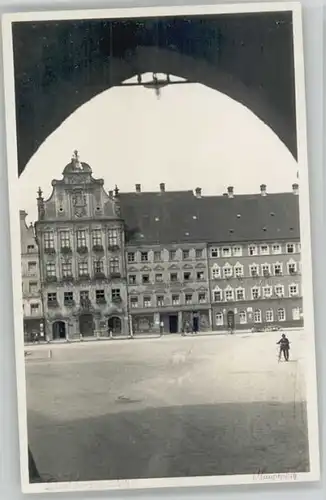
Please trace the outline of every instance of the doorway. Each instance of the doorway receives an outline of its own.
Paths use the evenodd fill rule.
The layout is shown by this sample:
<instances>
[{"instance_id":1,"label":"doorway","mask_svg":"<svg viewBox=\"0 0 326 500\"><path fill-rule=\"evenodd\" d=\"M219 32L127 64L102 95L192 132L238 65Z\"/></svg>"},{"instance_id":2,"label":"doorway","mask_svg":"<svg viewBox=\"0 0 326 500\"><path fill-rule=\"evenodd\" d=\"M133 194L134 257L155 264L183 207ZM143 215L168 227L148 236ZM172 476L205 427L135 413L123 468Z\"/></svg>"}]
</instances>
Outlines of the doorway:
<instances>
[{"instance_id":1,"label":"doorway","mask_svg":"<svg viewBox=\"0 0 326 500\"><path fill-rule=\"evenodd\" d=\"M52 334L53 340L61 340L66 339L66 326L65 322L61 321L57 321L53 323L52 328Z\"/></svg>"},{"instance_id":2,"label":"doorway","mask_svg":"<svg viewBox=\"0 0 326 500\"><path fill-rule=\"evenodd\" d=\"M84 337L93 336L94 334L94 322L92 314L81 314L79 318L79 329L80 335Z\"/></svg>"},{"instance_id":3,"label":"doorway","mask_svg":"<svg viewBox=\"0 0 326 500\"><path fill-rule=\"evenodd\" d=\"M234 330L235 326L235 315L233 311L228 311L227 316L227 323L228 329L233 330Z\"/></svg>"},{"instance_id":4,"label":"doorway","mask_svg":"<svg viewBox=\"0 0 326 500\"><path fill-rule=\"evenodd\" d=\"M112 334L121 334L122 330L122 323L120 318L118 317L110 317L108 321L108 328L109 332L112 332Z\"/></svg>"},{"instance_id":5,"label":"doorway","mask_svg":"<svg viewBox=\"0 0 326 500\"><path fill-rule=\"evenodd\" d=\"M199 330L199 318L198 313L194 313L193 318L193 332L197 333Z\"/></svg>"},{"instance_id":6,"label":"doorway","mask_svg":"<svg viewBox=\"0 0 326 500\"><path fill-rule=\"evenodd\" d=\"M172 333L178 333L178 315L169 315L169 332Z\"/></svg>"}]
</instances>

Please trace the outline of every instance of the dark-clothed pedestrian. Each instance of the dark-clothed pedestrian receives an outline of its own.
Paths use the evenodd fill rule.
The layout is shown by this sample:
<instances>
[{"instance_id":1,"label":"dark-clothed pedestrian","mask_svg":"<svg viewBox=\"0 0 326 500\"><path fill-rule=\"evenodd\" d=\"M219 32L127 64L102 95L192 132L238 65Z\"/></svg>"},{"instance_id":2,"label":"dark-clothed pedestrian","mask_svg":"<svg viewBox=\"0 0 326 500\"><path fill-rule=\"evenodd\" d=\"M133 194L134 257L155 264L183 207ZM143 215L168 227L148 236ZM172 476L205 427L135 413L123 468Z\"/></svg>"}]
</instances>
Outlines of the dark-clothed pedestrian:
<instances>
[{"instance_id":1,"label":"dark-clothed pedestrian","mask_svg":"<svg viewBox=\"0 0 326 500\"><path fill-rule=\"evenodd\" d=\"M288 339L285 334L284 335L283 333L281 338L277 343L278 346L279 344L279 360L281 360L283 354L285 361L289 361L289 357L290 343Z\"/></svg>"}]
</instances>

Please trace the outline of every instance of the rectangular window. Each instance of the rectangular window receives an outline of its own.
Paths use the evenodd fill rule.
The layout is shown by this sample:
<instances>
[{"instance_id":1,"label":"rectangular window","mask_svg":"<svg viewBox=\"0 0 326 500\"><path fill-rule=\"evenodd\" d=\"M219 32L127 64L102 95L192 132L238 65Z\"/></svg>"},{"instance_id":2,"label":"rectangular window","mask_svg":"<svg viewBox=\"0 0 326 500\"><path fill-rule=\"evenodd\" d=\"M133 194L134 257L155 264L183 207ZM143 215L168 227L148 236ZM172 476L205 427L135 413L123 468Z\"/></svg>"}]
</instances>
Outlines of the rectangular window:
<instances>
[{"instance_id":1,"label":"rectangular window","mask_svg":"<svg viewBox=\"0 0 326 500\"><path fill-rule=\"evenodd\" d=\"M128 252L127 257L128 263L130 263L135 262L135 252Z\"/></svg>"},{"instance_id":2,"label":"rectangular window","mask_svg":"<svg viewBox=\"0 0 326 500\"><path fill-rule=\"evenodd\" d=\"M184 260L189 259L190 255L190 251L188 250L183 250L183 258Z\"/></svg>"},{"instance_id":3,"label":"rectangular window","mask_svg":"<svg viewBox=\"0 0 326 500\"><path fill-rule=\"evenodd\" d=\"M251 277L255 277L259 276L259 267L255 264L253 264L249 266L250 271L250 275Z\"/></svg>"},{"instance_id":4,"label":"rectangular window","mask_svg":"<svg viewBox=\"0 0 326 500\"><path fill-rule=\"evenodd\" d=\"M112 289L111 294L112 301L119 301L121 298L121 293L120 289Z\"/></svg>"},{"instance_id":5,"label":"rectangular window","mask_svg":"<svg viewBox=\"0 0 326 500\"><path fill-rule=\"evenodd\" d=\"M143 274L142 277L142 283L145 284L146 284L150 283L150 276L147 274Z\"/></svg>"},{"instance_id":6,"label":"rectangular window","mask_svg":"<svg viewBox=\"0 0 326 500\"><path fill-rule=\"evenodd\" d=\"M52 292L53 293L48 293L47 296L47 300L49 304L54 303L58 302L57 301L57 294Z\"/></svg>"},{"instance_id":7,"label":"rectangular window","mask_svg":"<svg viewBox=\"0 0 326 500\"><path fill-rule=\"evenodd\" d=\"M96 299L97 303L99 301L104 302L105 300L105 291L102 289L98 289L100 290L96 290Z\"/></svg>"},{"instance_id":8,"label":"rectangular window","mask_svg":"<svg viewBox=\"0 0 326 500\"><path fill-rule=\"evenodd\" d=\"M274 275L277 276L281 276L282 274L282 264L278 263L277 263L273 265L274 269Z\"/></svg>"},{"instance_id":9,"label":"rectangular window","mask_svg":"<svg viewBox=\"0 0 326 500\"><path fill-rule=\"evenodd\" d=\"M206 303L207 299L206 294L205 292L199 292L198 295L198 299L199 303Z\"/></svg>"},{"instance_id":10,"label":"rectangular window","mask_svg":"<svg viewBox=\"0 0 326 500\"><path fill-rule=\"evenodd\" d=\"M185 294L185 304L188 305L192 304L192 298L193 298L192 294Z\"/></svg>"},{"instance_id":11,"label":"rectangular window","mask_svg":"<svg viewBox=\"0 0 326 500\"><path fill-rule=\"evenodd\" d=\"M275 286L275 292L276 296L280 298L284 297L284 286L282 285L279 285Z\"/></svg>"},{"instance_id":12,"label":"rectangular window","mask_svg":"<svg viewBox=\"0 0 326 500\"><path fill-rule=\"evenodd\" d=\"M135 285L137 283L136 276L137 275L130 275L129 274L128 279L129 284Z\"/></svg>"},{"instance_id":13,"label":"rectangular window","mask_svg":"<svg viewBox=\"0 0 326 500\"><path fill-rule=\"evenodd\" d=\"M259 310L255 310L254 313L254 323L260 323L262 322L262 318L261 311Z\"/></svg>"},{"instance_id":14,"label":"rectangular window","mask_svg":"<svg viewBox=\"0 0 326 500\"><path fill-rule=\"evenodd\" d=\"M64 305L69 305L73 303L73 292L64 292Z\"/></svg>"},{"instance_id":15,"label":"rectangular window","mask_svg":"<svg viewBox=\"0 0 326 500\"><path fill-rule=\"evenodd\" d=\"M260 248L260 254L263 255L268 255L269 253L269 246L267 245L261 245Z\"/></svg>"},{"instance_id":16,"label":"rectangular window","mask_svg":"<svg viewBox=\"0 0 326 500\"><path fill-rule=\"evenodd\" d=\"M148 252L141 252L141 261L143 262L147 262L149 260L148 257Z\"/></svg>"},{"instance_id":17,"label":"rectangular window","mask_svg":"<svg viewBox=\"0 0 326 500\"><path fill-rule=\"evenodd\" d=\"M270 265L268 264L262 264L261 268L262 272L262 274L265 278L266 277L270 276L271 272Z\"/></svg>"},{"instance_id":18,"label":"rectangular window","mask_svg":"<svg viewBox=\"0 0 326 500\"><path fill-rule=\"evenodd\" d=\"M108 246L110 247L114 247L118 246L118 230L116 229L109 229L108 232Z\"/></svg>"},{"instance_id":19,"label":"rectangular window","mask_svg":"<svg viewBox=\"0 0 326 500\"><path fill-rule=\"evenodd\" d=\"M45 249L53 249L54 247L54 234L51 232L49 231L44 233L44 245Z\"/></svg>"},{"instance_id":20,"label":"rectangular window","mask_svg":"<svg viewBox=\"0 0 326 500\"><path fill-rule=\"evenodd\" d=\"M204 271L199 271L196 273L196 277L197 281L204 281L205 279L205 275Z\"/></svg>"},{"instance_id":21,"label":"rectangular window","mask_svg":"<svg viewBox=\"0 0 326 500\"><path fill-rule=\"evenodd\" d=\"M83 248L87 246L86 241L86 231L84 230L79 230L76 232L77 244L77 248Z\"/></svg>"},{"instance_id":22,"label":"rectangular window","mask_svg":"<svg viewBox=\"0 0 326 500\"><path fill-rule=\"evenodd\" d=\"M92 242L93 246L102 246L102 233L100 229L94 229L92 232Z\"/></svg>"},{"instance_id":23,"label":"rectangular window","mask_svg":"<svg viewBox=\"0 0 326 500\"><path fill-rule=\"evenodd\" d=\"M240 324L246 324L247 322L247 315L246 311L240 311L239 316L239 320Z\"/></svg>"},{"instance_id":24,"label":"rectangular window","mask_svg":"<svg viewBox=\"0 0 326 500\"><path fill-rule=\"evenodd\" d=\"M236 298L238 301L245 300L245 290L241 288L242 289L237 289L236 292Z\"/></svg>"},{"instance_id":25,"label":"rectangular window","mask_svg":"<svg viewBox=\"0 0 326 500\"><path fill-rule=\"evenodd\" d=\"M295 245L292 243L288 243L286 246L286 251L288 254L292 254L295 253Z\"/></svg>"},{"instance_id":26,"label":"rectangular window","mask_svg":"<svg viewBox=\"0 0 326 500\"><path fill-rule=\"evenodd\" d=\"M196 254L196 259L201 259L203 256L203 250L201 249L196 249L195 256Z\"/></svg>"},{"instance_id":27,"label":"rectangular window","mask_svg":"<svg viewBox=\"0 0 326 500\"><path fill-rule=\"evenodd\" d=\"M31 304L30 309L31 307L31 315L35 315L34 316L39 314L39 304Z\"/></svg>"},{"instance_id":28,"label":"rectangular window","mask_svg":"<svg viewBox=\"0 0 326 500\"><path fill-rule=\"evenodd\" d=\"M293 284L289 286L289 296L291 297L298 296L299 292L299 288L298 284Z\"/></svg>"},{"instance_id":29,"label":"rectangular window","mask_svg":"<svg viewBox=\"0 0 326 500\"><path fill-rule=\"evenodd\" d=\"M191 273L189 272L184 272L183 275L183 280L186 281L190 281L191 277Z\"/></svg>"},{"instance_id":30,"label":"rectangular window","mask_svg":"<svg viewBox=\"0 0 326 500\"><path fill-rule=\"evenodd\" d=\"M221 272L219 267L213 267L211 271L212 275L212 279L219 279L221 276Z\"/></svg>"},{"instance_id":31,"label":"rectangular window","mask_svg":"<svg viewBox=\"0 0 326 500\"><path fill-rule=\"evenodd\" d=\"M174 305L175 306L180 304L180 299L179 295L175 294L173 294L172 297L172 305Z\"/></svg>"},{"instance_id":32,"label":"rectangular window","mask_svg":"<svg viewBox=\"0 0 326 500\"><path fill-rule=\"evenodd\" d=\"M89 274L88 263L89 262L79 262L78 265L78 275L81 276L87 276Z\"/></svg>"},{"instance_id":33,"label":"rectangular window","mask_svg":"<svg viewBox=\"0 0 326 500\"><path fill-rule=\"evenodd\" d=\"M63 248L70 248L70 235L69 231L60 231L59 236L60 234L60 247Z\"/></svg>"},{"instance_id":34,"label":"rectangular window","mask_svg":"<svg viewBox=\"0 0 326 500\"><path fill-rule=\"evenodd\" d=\"M217 248L211 248L211 257L214 258L218 258L219 256L219 249Z\"/></svg>"},{"instance_id":35,"label":"rectangular window","mask_svg":"<svg viewBox=\"0 0 326 500\"><path fill-rule=\"evenodd\" d=\"M71 277L72 275L72 266L71 262L63 262L62 265L62 276L65 277Z\"/></svg>"},{"instance_id":36,"label":"rectangular window","mask_svg":"<svg viewBox=\"0 0 326 500\"><path fill-rule=\"evenodd\" d=\"M242 247L240 246L234 246L233 249L233 255L237 257L243 256L242 255Z\"/></svg>"},{"instance_id":37,"label":"rectangular window","mask_svg":"<svg viewBox=\"0 0 326 500\"><path fill-rule=\"evenodd\" d=\"M164 296L157 296L156 298L156 302L158 307L163 307L164 305Z\"/></svg>"},{"instance_id":38,"label":"rectangular window","mask_svg":"<svg viewBox=\"0 0 326 500\"><path fill-rule=\"evenodd\" d=\"M155 276L155 282L159 282L159 283L163 282L163 274L161 273L156 273Z\"/></svg>"},{"instance_id":39,"label":"rectangular window","mask_svg":"<svg viewBox=\"0 0 326 500\"><path fill-rule=\"evenodd\" d=\"M137 308L138 306L138 297L132 297L131 296L130 301L131 308Z\"/></svg>"},{"instance_id":40,"label":"rectangular window","mask_svg":"<svg viewBox=\"0 0 326 500\"><path fill-rule=\"evenodd\" d=\"M262 288L263 294L263 298L271 298L272 296L272 287L270 286L265 286Z\"/></svg>"},{"instance_id":41,"label":"rectangular window","mask_svg":"<svg viewBox=\"0 0 326 500\"><path fill-rule=\"evenodd\" d=\"M119 274L120 270L120 262L118 257L115 257L110 259L110 274Z\"/></svg>"},{"instance_id":42,"label":"rectangular window","mask_svg":"<svg viewBox=\"0 0 326 500\"><path fill-rule=\"evenodd\" d=\"M38 283L36 282L29 282L29 293L32 293L33 294L38 292L39 286L38 288Z\"/></svg>"},{"instance_id":43,"label":"rectangular window","mask_svg":"<svg viewBox=\"0 0 326 500\"><path fill-rule=\"evenodd\" d=\"M154 262L160 262L161 260L161 251L154 251Z\"/></svg>"},{"instance_id":44,"label":"rectangular window","mask_svg":"<svg viewBox=\"0 0 326 500\"><path fill-rule=\"evenodd\" d=\"M266 311L266 322L273 322L274 318L273 310L271 309L270 309Z\"/></svg>"},{"instance_id":45,"label":"rectangular window","mask_svg":"<svg viewBox=\"0 0 326 500\"><path fill-rule=\"evenodd\" d=\"M258 287L253 287L251 291L252 299L253 300L257 300L260 296L260 288Z\"/></svg>"},{"instance_id":46,"label":"rectangular window","mask_svg":"<svg viewBox=\"0 0 326 500\"><path fill-rule=\"evenodd\" d=\"M286 318L285 309L281 308L279 309L278 310L278 320L281 321L285 321Z\"/></svg>"},{"instance_id":47,"label":"rectangular window","mask_svg":"<svg viewBox=\"0 0 326 500\"><path fill-rule=\"evenodd\" d=\"M222 300L222 291L220 290L216 290L213 292L214 302L221 302Z\"/></svg>"},{"instance_id":48,"label":"rectangular window","mask_svg":"<svg viewBox=\"0 0 326 500\"><path fill-rule=\"evenodd\" d=\"M151 307L151 297L147 296L145 296L143 300L144 300L144 307L147 308Z\"/></svg>"},{"instance_id":49,"label":"rectangular window","mask_svg":"<svg viewBox=\"0 0 326 500\"><path fill-rule=\"evenodd\" d=\"M223 313L217 313L216 316L216 325L219 326L223 326L224 321L223 320Z\"/></svg>"},{"instance_id":50,"label":"rectangular window","mask_svg":"<svg viewBox=\"0 0 326 500\"><path fill-rule=\"evenodd\" d=\"M297 263L293 262L292 263L288 263L288 272L291 276L292 275L297 273Z\"/></svg>"},{"instance_id":51,"label":"rectangular window","mask_svg":"<svg viewBox=\"0 0 326 500\"><path fill-rule=\"evenodd\" d=\"M170 260L176 260L176 250L170 250L169 255Z\"/></svg>"},{"instance_id":52,"label":"rectangular window","mask_svg":"<svg viewBox=\"0 0 326 500\"><path fill-rule=\"evenodd\" d=\"M225 266L223 269L223 274L224 278L228 278L232 277L233 271L231 266Z\"/></svg>"},{"instance_id":53,"label":"rectangular window","mask_svg":"<svg viewBox=\"0 0 326 500\"><path fill-rule=\"evenodd\" d=\"M281 254L281 245L279 244L273 244L272 247L272 253L275 254Z\"/></svg>"},{"instance_id":54,"label":"rectangular window","mask_svg":"<svg viewBox=\"0 0 326 500\"><path fill-rule=\"evenodd\" d=\"M300 308L298 307L296 307L292 309L292 319L295 321L297 321L301 319L300 310Z\"/></svg>"},{"instance_id":55,"label":"rectangular window","mask_svg":"<svg viewBox=\"0 0 326 500\"><path fill-rule=\"evenodd\" d=\"M243 277L244 273L244 271L243 266L235 266L234 270L236 278L237 277Z\"/></svg>"},{"instance_id":56,"label":"rectangular window","mask_svg":"<svg viewBox=\"0 0 326 500\"><path fill-rule=\"evenodd\" d=\"M178 280L178 274L176 273L170 273L170 281L173 282L177 282Z\"/></svg>"},{"instance_id":57,"label":"rectangular window","mask_svg":"<svg viewBox=\"0 0 326 500\"><path fill-rule=\"evenodd\" d=\"M104 274L104 262L101 260L95 260L94 263L94 273L97 274Z\"/></svg>"},{"instance_id":58,"label":"rectangular window","mask_svg":"<svg viewBox=\"0 0 326 500\"><path fill-rule=\"evenodd\" d=\"M30 253L34 252L35 248L35 246L33 245L28 245L27 248L27 252Z\"/></svg>"},{"instance_id":59,"label":"rectangular window","mask_svg":"<svg viewBox=\"0 0 326 500\"><path fill-rule=\"evenodd\" d=\"M256 245L250 245L248 248L248 252L250 256L253 256L258 255L258 250Z\"/></svg>"},{"instance_id":60,"label":"rectangular window","mask_svg":"<svg viewBox=\"0 0 326 500\"><path fill-rule=\"evenodd\" d=\"M225 290L225 300L228 301L233 301L234 299L234 294L233 290Z\"/></svg>"},{"instance_id":61,"label":"rectangular window","mask_svg":"<svg viewBox=\"0 0 326 500\"><path fill-rule=\"evenodd\" d=\"M55 263L51 262L48 262L46 265L46 273L47 277L55 277L56 275L56 268Z\"/></svg>"},{"instance_id":62,"label":"rectangular window","mask_svg":"<svg viewBox=\"0 0 326 500\"><path fill-rule=\"evenodd\" d=\"M231 248L229 247L223 247L222 250L222 257L226 258L231 257Z\"/></svg>"}]
</instances>

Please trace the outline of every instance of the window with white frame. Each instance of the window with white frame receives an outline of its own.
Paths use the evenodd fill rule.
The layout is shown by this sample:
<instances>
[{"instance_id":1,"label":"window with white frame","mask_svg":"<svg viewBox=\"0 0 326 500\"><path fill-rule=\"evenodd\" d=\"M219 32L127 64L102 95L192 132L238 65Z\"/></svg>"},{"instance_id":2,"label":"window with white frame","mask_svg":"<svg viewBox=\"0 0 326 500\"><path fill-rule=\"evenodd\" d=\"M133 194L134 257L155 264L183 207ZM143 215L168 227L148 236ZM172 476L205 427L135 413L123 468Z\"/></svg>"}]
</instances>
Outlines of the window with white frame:
<instances>
[{"instance_id":1,"label":"window with white frame","mask_svg":"<svg viewBox=\"0 0 326 500\"><path fill-rule=\"evenodd\" d=\"M55 263L51 262L48 262L46 265L46 273L47 277L55 277L56 275L56 268Z\"/></svg>"},{"instance_id":2,"label":"window with white frame","mask_svg":"<svg viewBox=\"0 0 326 500\"><path fill-rule=\"evenodd\" d=\"M247 315L246 311L240 311L239 314L239 323L242 324L246 324L247 322Z\"/></svg>"},{"instance_id":3,"label":"window with white frame","mask_svg":"<svg viewBox=\"0 0 326 500\"><path fill-rule=\"evenodd\" d=\"M278 263L273 264L273 272L275 276L281 276L283 273L283 267L282 263L276 262Z\"/></svg>"},{"instance_id":4,"label":"window with white frame","mask_svg":"<svg viewBox=\"0 0 326 500\"><path fill-rule=\"evenodd\" d=\"M206 303L207 299L206 301L206 292L199 292L198 295L198 299L199 303Z\"/></svg>"},{"instance_id":5,"label":"window with white frame","mask_svg":"<svg viewBox=\"0 0 326 500\"><path fill-rule=\"evenodd\" d=\"M86 233L86 231L84 230L77 230L76 234L77 246L79 248L83 248L87 246Z\"/></svg>"},{"instance_id":6,"label":"window with white frame","mask_svg":"<svg viewBox=\"0 0 326 500\"><path fill-rule=\"evenodd\" d=\"M61 248L70 248L70 235L69 231L65 230L64 231L60 231L60 244Z\"/></svg>"},{"instance_id":7,"label":"window with white frame","mask_svg":"<svg viewBox=\"0 0 326 500\"><path fill-rule=\"evenodd\" d=\"M265 314L266 322L273 322L274 320L274 313L272 309L268 309Z\"/></svg>"},{"instance_id":8,"label":"window with white frame","mask_svg":"<svg viewBox=\"0 0 326 500\"><path fill-rule=\"evenodd\" d=\"M265 244L264 244L260 246L260 254L263 255L268 255L269 253L269 246Z\"/></svg>"},{"instance_id":9,"label":"window with white frame","mask_svg":"<svg viewBox=\"0 0 326 500\"><path fill-rule=\"evenodd\" d=\"M180 303L180 296L177 294L173 294L172 297L172 305L179 305Z\"/></svg>"},{"instance_id":10,"label":"window with white frame","mask_svg":"<svg viewBox=\"0 0 326 500\"><path fill-rule=\"evenodd\" d=\"M215 289L213 292L213 298L214 302L221 302L222 300L222 290L218 289Z\"/></svg>"},{"instance_id":11,"label":"window with white frame","mask_svg":"<svg viewBox=\"0 0 326 500\"><path fill-rule=\"evenodd\" d=\"M286 251L288 254L292 254L295 253L295 244L293 243L287 243L286 246Z\"/></svg>"},{"instance_id":12,"label":"window with white frame","mask_svg":"<svg viewBox=\"0 0 326 500\"><path fill-rule=\"evenodd\" d=\"M259 276L259 266L256 264L251 264L249 267L250 272L250 276L255 277Z\"/></svg>"},{"instance_id":13,"label":"window with white frame","mask_svg":"<svg viewBox=\"0 0 326 500\"><path fill-rule=\"evenodd\" d=\"M275 295L279 298L285 297L284 296L284 286L282 285L276 285L275 288Z\"/></svg>"},{"instance_id":14,"label":"window with white frame","mask_svg":"<svg viewBox=\"0 0 326 500\"><path fill-rule=\"evenodd\" d=\"M119 273L120 271L120 262L118 257L113 257L115 258L111 258L109 264L110 273L112 274Z\"/></svg>"},{"instance_id":15,"label":"window with white frame","mask_svg":"<svg viewBox=\"0 0 326 500\"><path fill-rule=\"evenodd\" d=\"M185 304L188 305L192 304L193 300L193 295L191 293L187 293L186 295L185 293Z\"/></svg>"},{"instance_id":16,"label":"window with white frame","mask_svg":"<svg viewBox=\"0 0 326 500\"><path fill-rule=\"evenodd\" d=\"M218 312L217 314L216 312L216 325L218 326L222 326L224 323L223 313L222 312Z\"/></svg>"},{"instance_id":17,"label":"window with white frame","mask_svg":"<svg viewBox=\"0 0 326 500\"><path fill-rule=\"evenodd\" d=\"M291 275L296 274L297 272L297 262L293 261L289 261L287 265L288 269L288 273Z\"/></svg>"},{"instance_id":18,"label":"window with white frame","mask_svg":"<svg viewBox=\"0 0 326 500\"><path fill-rule=\"evenodd\" d=\"M70 262L63 262L62 265L62 276L65 277L71 277L72 275L72 263Z\"/></svg>"},{"instance_id":19,"label":"window with white frame","mask_svg":"<svg viewBox=\"0 0 326 500\"><path fill-rule=\"evenodd\" d=\"M280 244L273 244L272 247L272 253L275 254L281 254L282 249Z\"/></svg>"},{"instance_id":20,"label":"window with white frame","mask_svg":"<svg viewBox=\"0 0 326 500\"><path fill-rule=\"evenodd\" d=\"M241 257L242 255L242 247L240 246L234 246L233 249L233 255L236 257Z\"/></svg>"},{"instance_id":21,"label":"window with white frame","mask_svg":"<svg viewBox=\"0 0 326 500\"><path fill-rule=\"evenodd\" d=\"M46 232L44 232L44 245L45 249L50 249L54 248L54 235L52 232L48 231Z\"/></svg>"},{"instance_id":22,"label":"window with white frame","mask_svg":"<svg viewBox=\"0 0 326 500\"><path fill-rule=\"evenodd\" d=\"M88 263L87 261L83 262L85 261L78 263L78 275L81 276L88 276L89 272Z\"/></svg>"},{"instance_id":23,"label":"window with white frame","mask_svg":"<svg viewBox=\"0 0 326 500\"><path fill-rule=\"evenodd\" d=\"M240 301L245 300L245 289L243 288L237 288L236 291L236 300Z\"/></svg>"},{"instance_id":24,"label":"window with white frame","mask_svg":"<svg viewBox=\"0 0 326 500\"><path fill-rule=\"evenodd\" d=\"M278 315L278 321L284 321L286 320L286 316L285 309L283 308L279 308L277 313Z\"/></svg>"},{"instance_id":25,"label":"window with white frame","mask_svg":"<svg viewBox=\"0 0 326 500\"><path fill-rule=\"evenodd\" d=\"M256 245L249 245L248 249L248 253L251 257L252 256L258 255L258 249Z\"/></svg>"},{"instance_id":26,"label":"window with white frame","mask_svg":"<svg viewBox=\"0 0 326 500\"><path fill-rule=\"evenodd\" d=\"M130 263L135 262L136 258L134 257L136 257L135 252L129 252L127 253L127 257L128 263Z\"/></svg>"},{"instance_id":27,"label":"window with white frame","mask_svg":"<svg viewBox=\"0 0 326 500\"><path fill-rule=\"evenodd\" d=\"M149 259L149 252L145 251L142 251L141 254L141 262L147 262Z\"/></svg>"},{"instance_id":28,"label":"window with white frame","mask_svg":"<svg viewBox=\"0 0 326 500\"><path fill-rule=\"evenodd\" d=\"M259 299L260 295L260 287L253 287L251 290L251 292L252 300L256 300Z\"/></svg>"},{"instance_id":29,"label":"window with white frame","mask_svg":"<svg viewBox=\"0 0 326 500\"><path fill-rule=\"evenodd\" d=\"M292 309L292 319L295 321L297 321L301 319L300 308L298 307L296 307Z\"/></svg>"},{"instance_id":30,"label":"window with white frame","mask_svg":"<svg viewBox=\"0 0 326 500\"><path fill-rule=\"evenodd\" d=\"M261 265L262 276L267 277L271 275L271 268L270 264L269 264L266 263Z\"/></svg>"},{"instance_id":31,"label":"window with white frame","mask_svg":"<svg viewBox=\"0 0 326 500\"><path fill-rule=\"evenodd\" d=\"M108 229L108 245L111 247L117 246L118 244L118 230L116 229Z\"/></svg>"},{"instance_id":32,"label":"window with white frame","mask_svg":"<svg viewBox=\"0 0 326 500\"><path fill-rule=\"evenodd\" d=\"M256 309L254 312L254 323L260 323L262 322L262 318L261 311L260 309Z\"/></svg>"},{"instance_id":33,"label":"window with white frame","mask_svg":"<svg viewBox=\"0 0 326 500\"><path fill-rule=\"evenodd\" d=\"M224 278L228 278L232 277L233 271L232 266L229 264L225 264L225 266L223 268L223 276Z\"/></svg>"},{"instance_id":34,"label":"window with white frame","mask_svg":"<svg viewBox=\"0 0 326 500\"><path fill-rule=\"evenodd\" d=\"M234 268L234 271L235 277L243 277L244 275L244 270L243 265L242 265L238 263L237 263Z\"/></svg>"},{"instance_id":35,"label":"window with white frame","mask_svg":"<svg viewBox=\"0 0 326 500\"><path fill-rule=\"evenodd\" d=\"M221 271L219 266L215 265L214 265L211 270L212 278L213 279L219 279L221 276Z\"/></svg>"},{"instance_id":36,"label":"window with white frame","mask_svg":"<svg viewBox=\"0 0 326 500\"><path fill-rule=\"evenodd\" d=\"M225 301L233 301L234 299L234 290L231 288L227 288L227 290L226 288L224 292L225 294Z\"/></svg>"},{"instance_id":37,"label":"window with white frame","mask_svg":"<svg viewBox=\"0 0 326 500\"><path fill-rule=\"evenodd\" d=\"M213 258L218 258L219 256L219 249L215 247L210 249L212 250L210 251L212 259Z\"/></svg>"},{"instance_id":38,"label":"window with white frame","mask_svg":"<svg viewBox=\"0 0 326 500\"><path fill-rule=\"evenodd\" d=\"M272 286L264 286L262 289L263 294L263 298L268 299L266 298L271 298L272 296Z\"/></svg>"},{"instance_id":39,"label":"window with white frame","mask_svg":"<svg viewBox=\"0 0 326 500\"><path fill-rule=\"evenodd\" d=\"M299 292L299 285L297 284L290 284L289 287L289 296L291 297L298 296Z\"/></svg>"},{"instance_id":40,"label":"window with white frame","mask_svg":"<svg viewBox=\"0 0 326 500\"><path fill-rule=\"evenodd\" d=\"M137 308L138 306L138 297L132 297L131 296L130 301L131 308Z\"/></svg>"},{"instance_id":41,"label":"window with white frame","mask_svg":"<svg viewBox=\"0 0 326 500\"><path fill-rule=\"evenodd\" d=\"M149 296L145 296L143 300L144 308L148 308L151 307L151 297Z\"/></svg>"},{"instance_id":42,"label":"window with white frame","mask_svg":"<svg viewBox=\"0 0 326 500\"><path fill-rule=\"evenodd\" d=\"M222 257L226 258L231 257L232 253L231 255L231 248L229 247L222 247Z\"/></svg>"}]
</instances>

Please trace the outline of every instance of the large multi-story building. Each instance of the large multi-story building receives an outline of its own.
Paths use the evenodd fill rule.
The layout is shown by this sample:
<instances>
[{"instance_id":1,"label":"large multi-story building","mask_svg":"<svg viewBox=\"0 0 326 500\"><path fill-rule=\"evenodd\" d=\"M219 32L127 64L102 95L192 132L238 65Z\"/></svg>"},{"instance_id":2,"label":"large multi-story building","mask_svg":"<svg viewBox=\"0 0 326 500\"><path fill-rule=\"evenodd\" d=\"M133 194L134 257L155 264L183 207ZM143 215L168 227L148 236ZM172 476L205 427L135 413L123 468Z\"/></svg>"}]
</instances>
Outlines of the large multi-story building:
<instances>
[{"instance_id":1,"label":"large multi-story building","mask_svg":"<svg viewBox=\"0 0 326 500\"><path fill-rule=\"evenodd\" d=\"M32 224L28 226L26 222L27 213L21 209L20 214L21 257L22 288L24 335L26 341L33 340L34 334L39 334L43 332L43 311L41 290L40 281L39 256L37 244L35 239L34 228Z\"/></svg>"},{"instance_id":2,"label":"large multi-story building","mask_svg":"<svg viewBox=\"0 0 326 500\"><path fill-rule=\"evenodd\" d=\"M71 162L64 168L62 180L52 181L53 191L48 200L44 200L40 190L38 198L38 220L35 226L39 246L42 295L47 334L52 339L82 336L146 332L180 332L190 330L204 330L246 329L268 325L301 326L303 321L301 279L298 185L294 183L292 192L268 195L265 184L257 195L236 195L231 187L224 196L202 196L201 189L185 191L167 191L163 182L157 192L142 192L140 184L133 193L121 193L117 190L105 192L102 180L93 179L90 166L80 162L76 153Z\"/></svg>"}]
</instances>

